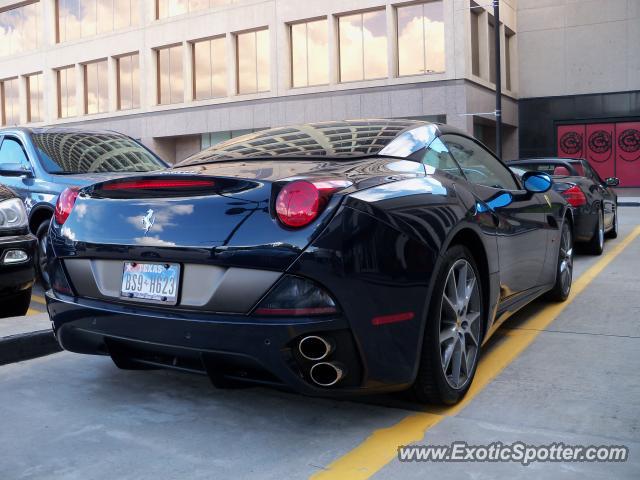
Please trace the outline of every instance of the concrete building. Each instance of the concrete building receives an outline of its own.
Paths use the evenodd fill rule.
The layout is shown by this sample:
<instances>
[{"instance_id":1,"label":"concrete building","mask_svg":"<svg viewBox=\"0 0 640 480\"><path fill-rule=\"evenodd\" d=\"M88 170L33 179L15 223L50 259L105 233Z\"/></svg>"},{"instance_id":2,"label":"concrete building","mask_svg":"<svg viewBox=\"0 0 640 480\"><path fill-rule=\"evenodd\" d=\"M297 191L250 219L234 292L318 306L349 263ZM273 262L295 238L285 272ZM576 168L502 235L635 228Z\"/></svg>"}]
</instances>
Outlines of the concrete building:
<instances>
[{"instance_id":1,"label":"concrete building","mask_svg":"<svg viewBox=\"0 0 640 480\"><path fill-rule=\"evenodd\" d=\"M467 130L494 147L495 80L492 6L486 2L463 0L402 1L398 0L51 0L30 1L0 0L0 78L3 124L66 124L119 130L143 141L170 161L178 161L208 145L253 130L294 123L368 117L415 117L444 121ZM635 107L618 112L624 119L638 114L639 64L633 45L638 45L638 0L573 1L569 0L501 0L501 50L503 95L504 157L555 153L557 123L572 119L551 115L538 124L538 102L559 96L621 92L635 98Z\"/></svg>"}]
</instances>

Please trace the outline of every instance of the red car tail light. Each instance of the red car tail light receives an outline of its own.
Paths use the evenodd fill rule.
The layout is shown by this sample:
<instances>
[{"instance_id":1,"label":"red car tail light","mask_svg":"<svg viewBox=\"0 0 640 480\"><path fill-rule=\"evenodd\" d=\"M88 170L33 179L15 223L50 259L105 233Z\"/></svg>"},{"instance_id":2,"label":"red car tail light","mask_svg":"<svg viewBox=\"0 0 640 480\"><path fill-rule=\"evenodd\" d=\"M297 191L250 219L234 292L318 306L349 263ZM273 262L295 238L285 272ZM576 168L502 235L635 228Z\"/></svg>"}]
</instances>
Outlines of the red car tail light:
<instances>
[{"instance_id":1,"label":"red car tail light","mask_svg":"<svg viewBox=\"0 0 640 480\"><path fill-rule=\"evenodd\" d=\"M65 189L59 196L56 204L54 216L55 220L58 224L63 225L69 216L73 208L77 198L79 192L79 188L75 187L71 187Z\"/></svg>"},{"instance_id":2,"label":"red car tail light","mask_svg":"<svg viewBox=\"0 0 640 480\"><path fill-rule=\"evenodd\" d=\"M310 224L322 211L328 202L332 194L339 190L349 187L352 183L345 180L296 180L285 185L278 194L275 204L276 212L279 219L284 225L294 228L299 228Z\"/></svg>"},{"instance_id":3,"label":"red car tail light","mask_svg":"<svg viewBox=\"0 0 640 480\"><path fill-rule=\"evenodd\" d=\"M587 200L582 190L576 185L575 185L561 192L561 193L568 203L575 207L587 204Z\"/></svg>"},{"instance_id":4,"label":"red car tail light","mask_svg":"<svg viewBox=\"0 0 640 480\"><path fill-rule=\"evenodd\" d=\"M216 183L212 180L182 179L147 179L143 180L127 180L104 184L102 187L103 190L111 191L116 190L144 189L159 189L182 188L213 187Z\"/></svg>"},{"instance_id":5,"label":"red car tail light","mask_svg":"<svg viewBox=\"0 0 640 480\"><path fill-rule=\"evenodd\" d=\"M294 276L286 275L272 291L263 299L255 310L253 315L266 316L309 316L335 314L338 310L336 304L330 294L310 280Z\"/></svg>"}]
</instances>

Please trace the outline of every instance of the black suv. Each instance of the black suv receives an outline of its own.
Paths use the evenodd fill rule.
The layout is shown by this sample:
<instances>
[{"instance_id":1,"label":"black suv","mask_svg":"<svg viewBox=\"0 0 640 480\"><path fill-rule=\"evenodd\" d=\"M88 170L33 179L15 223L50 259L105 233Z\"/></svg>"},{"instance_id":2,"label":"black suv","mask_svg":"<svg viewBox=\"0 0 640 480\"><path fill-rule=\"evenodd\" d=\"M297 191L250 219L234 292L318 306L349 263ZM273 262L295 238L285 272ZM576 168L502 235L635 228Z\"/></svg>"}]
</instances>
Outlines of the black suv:
<instances>
[{"instance_id":1,"label":"black suv","mask_svg":"<svg viewBox=\"0 0 640 480\"><path fill-rule=\"evenodd\" d=\"M155 154L134 139L116 132L53 127L41 128L13 128L0 130L0 183L11 188L23 201L27 211L29 229L38 238L38 246L35 256L36 268L45 289L50 288L49 277L46 268L46 236L59 194L67 187L80 187L113 178L165 169L168 165Z\"/></svg>"}]
</instances>

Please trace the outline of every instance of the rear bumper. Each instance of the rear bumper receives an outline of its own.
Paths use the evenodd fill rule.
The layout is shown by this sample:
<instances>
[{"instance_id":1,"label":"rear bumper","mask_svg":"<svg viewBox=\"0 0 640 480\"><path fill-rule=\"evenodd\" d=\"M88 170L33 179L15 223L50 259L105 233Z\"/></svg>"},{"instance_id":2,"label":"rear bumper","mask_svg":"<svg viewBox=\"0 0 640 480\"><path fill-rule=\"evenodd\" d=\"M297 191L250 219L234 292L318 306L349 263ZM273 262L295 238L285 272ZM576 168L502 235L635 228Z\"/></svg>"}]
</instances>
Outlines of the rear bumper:
<instances>
[{"instance_id":1,"label":"rear bumper","mask_svg":"<svg viewBox=\"0 0 640 480\"><path fill-rule=\"evenodd\" d=\"M401 382L362 387L363 359L359 358L347 321L343 318L270 319L249 317L244 315L215 315L198 312L180 312L170 311L61 296L49 290L46 295L48 309L58 341L65 350L79 353L111 355L117 364L153 365L208 374L215 384L230 380L286 387L303 394L319 396L345 396L357 394L398 390L408 386ZM337 343L332 359L346 366L347 374L344 380L334 387L325 388L317 386L310 381L308 371L313 362L307 362L297 353L297 345L300 338L312 333L325 335L334 339Z\"/></svg>"},{"instance_id":2,"label":"rear bumper","mask_svg":"<svg viewBox=\"0 0 640 480\"><path fill-rule=\"evenodd\" d=\"M33 235L29 234L28 235L0 238L0 297L10 296L31 287L35 276L33 258L37 241ZM28 258L23 262L12 264L5 264L3 261L5 253L10 250L21 250L25 252Z\"/></svg>"}]
</instances>

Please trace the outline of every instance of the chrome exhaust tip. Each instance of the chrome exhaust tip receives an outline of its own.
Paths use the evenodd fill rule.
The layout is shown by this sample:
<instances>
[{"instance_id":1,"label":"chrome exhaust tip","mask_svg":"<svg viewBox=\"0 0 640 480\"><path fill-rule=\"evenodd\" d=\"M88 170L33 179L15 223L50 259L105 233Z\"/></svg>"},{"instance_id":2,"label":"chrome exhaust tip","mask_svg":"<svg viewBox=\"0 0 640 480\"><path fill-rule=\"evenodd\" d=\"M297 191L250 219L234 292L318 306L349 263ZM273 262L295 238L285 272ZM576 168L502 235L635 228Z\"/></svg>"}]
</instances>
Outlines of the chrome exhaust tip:
<instances>
[{"instance_id":1,"label":"chrome exhaust tip","mask_svg":"<svg viewBox=\"0 0 640 480\"><path fill-rule=\"evenodd\" d=\"M318 385L324 387L329 387L336 384L345 376L346 372L345 368L341 364L334 362L321 362L312 366L309 373L313 382Z\"/></svg>"},{"instance_id":2,"label":"chrome exhaust tip","mask_svg":"<svg viewBox=\"0 0 640 480\"><path fill-rule=\"evenodd\" d=\"M334 348L333 342L322 337L313 335L311 335L301 339L298 345L299 353L306 359L312 361L319 361L328 357L332 352Z\"/></svg>"}]
</instances>

